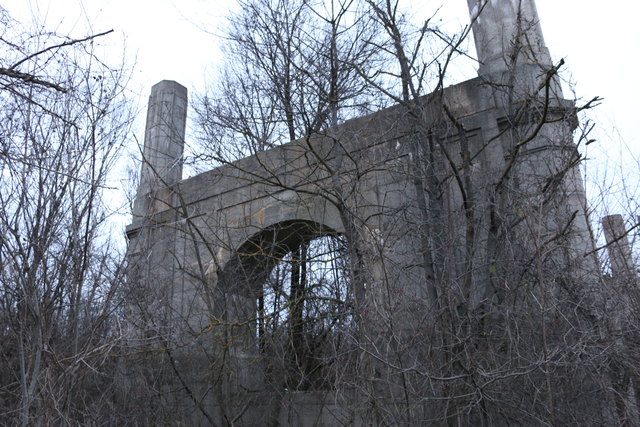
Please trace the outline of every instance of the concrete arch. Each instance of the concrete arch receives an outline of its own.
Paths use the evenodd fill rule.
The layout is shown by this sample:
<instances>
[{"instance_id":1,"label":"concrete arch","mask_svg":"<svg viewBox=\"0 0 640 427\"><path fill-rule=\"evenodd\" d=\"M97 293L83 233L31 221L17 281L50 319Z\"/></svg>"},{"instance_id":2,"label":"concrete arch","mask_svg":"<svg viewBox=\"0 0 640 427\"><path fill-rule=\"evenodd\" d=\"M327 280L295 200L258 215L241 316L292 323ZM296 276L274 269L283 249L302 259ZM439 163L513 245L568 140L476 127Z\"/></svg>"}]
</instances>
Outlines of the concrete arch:
<instances>
[{"instance_id":1,"label":"concrete arch","mask_svg":"<svg viewBox=\"0 0 640 427\"><path fill-rule=\"evenodd\" d=\"M293 251L299 247L301 243L320 237L338 235L342 233L327 225L306 219L290 219L272 224L255 233L243 242L229 258L217 275L217 288L222 292L235 294L250 298L256 298L261 290L261 285L266 279L275 264L288 253Z\"/></svg>"},{"instance_id":2,"label":"concrete arch","mask_svg":"<svg viewBox=\"0 0 640 427\"><path fill-rule=\"evenodd\" d=\"M344 234L345 230L338 210L334 204L319 196L307 196L302 198L293 191L281 191L267 197L245 201L241 207L236 206L226 220L229 233L224 246L219 247L214 260L210 260L208 272L209 282L218 283L221 275L236 256L239 251L247 253L252 251L247 245L255 245L256 239L275 238L280 238L292 224L307 224L319 236L325 234ZM225 220L219 217L220 222Z\"/></svg>"},{"instance_id":3,"label":"concrete arch","mask_svg":"<svg viewBox=\"0 0 640 427\"><path fill-rule=\"evenodd\" d=\"M257 353L259 344L257 336L257 302L263 291L263 287L276 264L289 253L296 250L303 243L320 237L341 235L342 233L325 224L305 219L288 219L261 229L245 239L227 259L215 276L215 282L212 287L214 314L218 321L230 330L225 341L236 358L259 358ZM255 372L254 379L242 380L253 387L261 387L255 379L263 376Z\"/></svg>"}]
</instances>

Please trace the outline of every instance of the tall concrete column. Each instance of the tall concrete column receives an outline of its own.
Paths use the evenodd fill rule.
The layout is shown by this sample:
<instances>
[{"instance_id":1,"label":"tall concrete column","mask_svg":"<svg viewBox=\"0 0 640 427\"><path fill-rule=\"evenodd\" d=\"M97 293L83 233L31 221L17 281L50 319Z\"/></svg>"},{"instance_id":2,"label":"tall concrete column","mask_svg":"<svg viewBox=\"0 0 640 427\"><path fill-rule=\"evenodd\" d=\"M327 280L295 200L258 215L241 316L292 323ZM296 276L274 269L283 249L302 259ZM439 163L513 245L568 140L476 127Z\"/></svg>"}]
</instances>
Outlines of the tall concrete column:
<instances>
[{"instance_id":1,"label":"tall concrete column","mask_svg":"<svg viewBox=\"0 0 640 427\"><path fill-rule=\"evenodd\" d=\"M545 66L552 64L549 52L544 41L534 0L467 0L470 13L472 19L477 18L472 26L478 58L480 65L478 72L481 76L498 72L507 71L517 48L520 48L517 59L517 63L538 63Z\"/></svg>"},{"instance_id":2,"label":"tall concrete column","mask_svg":"<svg viewBox=\"0 0 640 427\"><path fill-rule=\"evenodd\" d=\"M159 206L154 207L151 199L168 203L167 196L165 189L180 181L182 177L182 161L186 124L187 102L187 88L174 81L164 80L153 86L149 100L146 125L140 181L134 208L134 216L144 216L163 207Z\"/></svg>"},{"instance_id":3,"label":"tall concrete column","mask_svg":"<svg viewBox=\"0 0 640 427\"><path fill-rule=\"evenodd\" d=\"M636 274L631 249L627 235L623 218L621 215L610 215L602 218L601 223L602 223L605 237L608 247L608 251L611 264L612 275L616 278L620 279L627 278L635 278Z\"/></svg>"}]
</instances>

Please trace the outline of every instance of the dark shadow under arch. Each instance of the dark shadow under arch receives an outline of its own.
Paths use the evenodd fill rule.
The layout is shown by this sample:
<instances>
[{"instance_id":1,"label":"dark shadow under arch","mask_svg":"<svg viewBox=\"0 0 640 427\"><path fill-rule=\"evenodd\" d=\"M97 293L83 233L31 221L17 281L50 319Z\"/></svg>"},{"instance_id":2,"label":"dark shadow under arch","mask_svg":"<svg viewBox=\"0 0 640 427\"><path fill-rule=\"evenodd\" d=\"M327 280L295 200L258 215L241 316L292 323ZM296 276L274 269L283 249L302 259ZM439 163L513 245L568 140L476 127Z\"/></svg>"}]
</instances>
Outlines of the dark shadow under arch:
<instances>
[{"instance_id":1,"label":"dark shadow under arch","mask_svg":"<svg viewBox=\"0 0 640 427\"><path fill-rule=\"evenodd\" d=\"M336 236L340 234L328 226L313 221L303 220L288 220L270 226L256 233L248 239L239 247L231 258L226 264L218 276L218 288L222 291L253 298L257 297L262 290L261 286L275 265L288 253L296 250L303 242L307 242L316 238L326 236Z\"/></svg>"}]
</instances>

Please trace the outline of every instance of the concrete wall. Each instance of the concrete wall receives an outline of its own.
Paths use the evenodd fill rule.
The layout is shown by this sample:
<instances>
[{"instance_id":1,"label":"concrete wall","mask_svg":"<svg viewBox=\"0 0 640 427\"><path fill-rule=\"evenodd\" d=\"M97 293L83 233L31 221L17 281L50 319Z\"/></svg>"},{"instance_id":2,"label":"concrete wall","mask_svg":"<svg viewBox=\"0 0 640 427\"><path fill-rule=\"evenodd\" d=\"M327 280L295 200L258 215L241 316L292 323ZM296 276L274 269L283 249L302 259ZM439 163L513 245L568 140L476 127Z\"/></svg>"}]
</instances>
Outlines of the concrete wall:
<instances>
[{"instance_id":1,"label":"concrete wall","mask_svg":"<svg viewBox=\"0 0 640 427\"><path fill-rule=\"evenodd\" d=\"M225 382L211 402L211 413L233 412L250 403L241 419L249 426L264 409L255 400L265 398L254 325L246 320L255 316L258 278L241 277L248 267L235 260L239 249L258 234L280 224L305 222L316 227L315 234L347 233L349 226L341 209L348 208L357 219L362 247L373 247L372 239L383 241L382 265L369 267L368 305L383 311L407 305L408 298L428 299L424 271L421 266L421 220L414 181L413 151L427 134L411 130L405 108L399 106L347 122L331 132L331 137L320 135L296 141L179 182L163 190L157 190L138 196L152 201L147 215L139 214L127 231L130 239L129 256L138 281L158 313L165 309L163 329L179 349L184 365L194 364L187 376L194 389L207 394L209 379L216 369L211 362L224 346L234 368L224 367ZM512 167L515 178L503 190L500 212L504 221L513 221L509 231L520 239L531 233L531 227L538 227L542 241L554 235L572 217L569 251L557 254L558 274L593 271L594 265L578 268L574 263L591 263L582 257L591 247L584 211L584 191L576 170L565 171L568 156L574 155L571 119L548 125L520 151ZM458 167L462 164L460 144L464 138L474 159L469 169L474 186L478 232L474 242L479 254L487 251L492 200L500 174L511 164L514 144L535 127L540 115L535 111L515 129L506 132L501 127L510 109L481 77L447 89L442 97L465 130L463 134L446 122L437 101L426 97L421 108L430 136L444 140ZM466 269L474 269L471 299L479 303L489 295L488 259L479 255L470 268L461 245L465 238L462 196L452 178L444 191L449 220L440 227L448 236L448 248L441 248L451 278L463 276ZM288 399L295 408L289 425L313 418L332 426L328 413L344 411L334 403L324 406L302 392L280 394L277 399ZM530 240L512 239L513 247L495 252L505 261L496 261L497 272L507 277L516 255ZM383 274L401 290L392 303L375 283ZM572 104L556 100L550 105L556 118L571 112ZM554 200L544 202L544 189L557 174L561 191L553 191ZM392 313L400 324L412 325L412 310ZM162 204L154 203L159 191L165 191ZM451 166L441 157L442 171ZM215 326L217 339L208 333ZM265 271L256 260L256 271ZM285 417L279 407L276 418ZM348 194L344 205L338 198Z\"/></svg>"},{"instance_id":2,"label":"concrete wall","mask_svg":"<svg viewBox=\"0 0 640 427\"><path fill-rule=\"evenodd\" d=\"M481 77L447 88L407 106L397 106L347 122L320 134L283 145L184 180L179 180L186 92L178 84L163 82L154 88L150 105L143 171L132 224L128 227L130 280L148 306L130 310L139 330L152 329L168 341L193 398L177 397L184 422L205 422L195 400L219 423L233 416L240 425L258 425L267 418L285 425L356 425L382 421L360 405L368 399L356 393L349 398L319 391L268 390L256 339L256 297L273 258L296 245L296 240L326 234L346 234L364 261L367 287L361 290L361 317L375 326L381 318L395 322L400 331L413 329L434 301L424 260L425 246L434 247L435 261L442 273L438 280L459 286L473 307L501 298L495 286L517 285L514 271L525 271L541 245L545 245L545 267L552 268L557 281L570 279L583 284L583 298L598 298L589 278L598 268L596 259L582 256L593 248L587 224L584 188L575 164L573 103L563 100L555 82L548 96L538 90L547 77L539 68L550 63L532 1L522 1L531 21L530 49L540 55L541 63L505 66L506 45L517 27L513 16L516 2L504 0L486 3L487 13L475 22L474 30L481 62ZM436 204L424 206L425 177L429 170L441 179ZM392 407L396 392L391 386L382 393ZM262 253L242 257L256 240ZM433 159L417 161L431 143ZM423 349L414 349L405 358L422 357ZM469 0L472 17L480 3ZM468 202L473 204L473 218L468 218ZM160 110L155 104L172 99ZM474 224L474 235L469 237L469 223ZM385 371L372 363L372 372ZM157 127L164 136L156 139ZM363 337L373 343L379 338ZM428 411L424 406L411 411Z\"/></svg>"}]
</instances>

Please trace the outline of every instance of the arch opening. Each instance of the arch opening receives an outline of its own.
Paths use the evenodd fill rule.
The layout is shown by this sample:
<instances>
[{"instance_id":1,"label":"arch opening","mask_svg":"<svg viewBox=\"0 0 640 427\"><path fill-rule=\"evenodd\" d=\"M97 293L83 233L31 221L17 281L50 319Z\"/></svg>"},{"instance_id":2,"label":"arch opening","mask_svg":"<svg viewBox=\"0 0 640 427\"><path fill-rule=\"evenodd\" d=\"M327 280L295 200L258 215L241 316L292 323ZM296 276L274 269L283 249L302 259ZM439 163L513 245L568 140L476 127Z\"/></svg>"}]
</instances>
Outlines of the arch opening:
<instances>
[{"instance_id":1,"label":"arch opening","mask_svg":"<svg viewBox=\"0 0 640 427\"><path fill-rule=\"evenodd\" d=\"M351 285L348 243L344 236L323 225L308 221L287 221L262 230L241 245L221 276L225 292L241 297L244 307L241 311L251 324L251 344L264 364L265 380L273 386L295 390L314 390L330 388L334 376L336 356L342 353L354 328L354 298Z\"/></svg>"}]
</instances>

